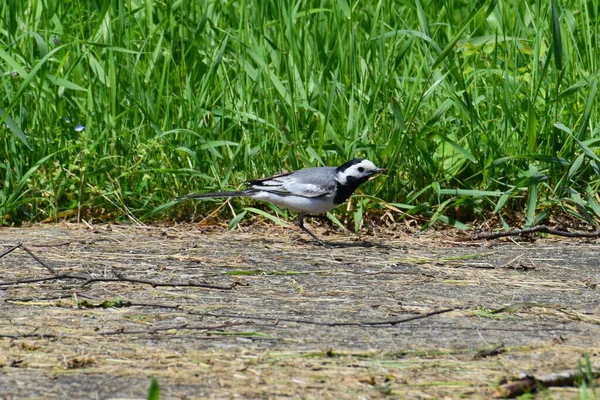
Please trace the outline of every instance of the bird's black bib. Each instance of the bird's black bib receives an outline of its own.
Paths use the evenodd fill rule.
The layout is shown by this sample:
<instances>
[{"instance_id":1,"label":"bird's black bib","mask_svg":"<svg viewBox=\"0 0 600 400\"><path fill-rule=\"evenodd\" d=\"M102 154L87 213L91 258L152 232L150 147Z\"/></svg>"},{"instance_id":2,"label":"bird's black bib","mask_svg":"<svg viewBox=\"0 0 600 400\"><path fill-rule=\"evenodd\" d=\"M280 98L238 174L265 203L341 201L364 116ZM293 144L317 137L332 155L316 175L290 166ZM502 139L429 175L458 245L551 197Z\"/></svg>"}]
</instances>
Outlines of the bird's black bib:
<instances>
[{"instance_id":1,"label":"bird's black bib","mask_svg":"<svg viewBox=\"0 0 600 400\"><path fill-rule=\"evenodd\" d=\"M337 182L337 187L336 194L333 200L334 204L338 205L346 201L358 187L358 186L367 181L368 181L368 177L362 178L355 178L351 176L347 177L347 182L344 186L339 182Z\"/></svg>"}]
</instances>

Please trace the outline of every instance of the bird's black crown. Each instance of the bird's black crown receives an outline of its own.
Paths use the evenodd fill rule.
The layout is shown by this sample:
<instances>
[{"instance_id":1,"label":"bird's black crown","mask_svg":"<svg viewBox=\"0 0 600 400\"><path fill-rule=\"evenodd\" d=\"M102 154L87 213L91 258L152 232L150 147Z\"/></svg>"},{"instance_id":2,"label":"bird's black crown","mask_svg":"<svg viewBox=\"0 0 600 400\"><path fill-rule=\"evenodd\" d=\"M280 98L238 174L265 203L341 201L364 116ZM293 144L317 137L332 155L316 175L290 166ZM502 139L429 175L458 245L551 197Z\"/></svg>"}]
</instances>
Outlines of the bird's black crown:
<instances>
[{"instance_id":1,"label":"bird's black crown","mask_svg":"<svg viewBox=\"0 0 600 400\"><path fill-rule=\"evenodd\" d=\"M352 166L360 163L365 160L358 158L351 160L338 167L335 172L339 172L344 171Z\"/></svg>"}]
</instances>

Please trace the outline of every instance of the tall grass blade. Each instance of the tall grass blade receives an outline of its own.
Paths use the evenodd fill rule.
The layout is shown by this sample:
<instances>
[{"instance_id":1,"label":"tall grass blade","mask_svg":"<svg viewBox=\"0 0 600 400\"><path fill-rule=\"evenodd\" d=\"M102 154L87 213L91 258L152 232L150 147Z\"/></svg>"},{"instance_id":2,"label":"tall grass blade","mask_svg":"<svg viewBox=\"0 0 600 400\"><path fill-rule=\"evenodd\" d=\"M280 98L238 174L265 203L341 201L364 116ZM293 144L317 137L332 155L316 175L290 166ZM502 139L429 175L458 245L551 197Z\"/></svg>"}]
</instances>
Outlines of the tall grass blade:
<instances>
[{"instance_id":1,"label":"tall grass blade","mask_svg":"<svg viewBox=\"0 0 600 400\"><path fill-rule=\"evenodd\" d=\"M529 185L528 193L528 197L526 211L526 217L525 226L530 227L534 225L535 216L535 212L537 207L538 201L538 190L537 185Z\"/></svg>"},{"instance_id":2,"label":"tall grass blade","mask_svg":"<svg viewBox=\"0 0 600 400\"><path fill-rule=\"evenodd\" d=\"M589 120L592 109L597 91L597 78L594 78L591 84L591 88L588 96L586 102L585 110L578 130L577 131L577 139L581 141L584 138L586 130L589 125Z\"/></svg>"},{"instance_id":3,"label":"tall grass blade","mask_svg":"<svg viewBox=\"0 0 600 400\"><path fill-rule=\"evenodd\" d=\"M316 165L337 166L354 157L367 158L393 171L385 181L377 180L364 189L374 198L331 211L331 217L355 226L382 208L397 221L417 213L456 226L452 216L457 209L470 208L474 219L482 220L496 213L504 227L522 217L534 224L557 212L568 212L585 222L597 217L594 201L585 194L600 191L600 113L596 104L599 61L597 7L590 2L441 2L379 0L375 2L284 2L273 0L174 2L72 2L10 0L0 3L0 122L0 195L4 214L1 223L15 224L71 214L99 219L189 219L185 212L211 213L223 203L208 201L174 207L173 199L186 193L232 189L248 179ZM233 215L248 214L243 202L231 202ZM286 215L275 208L261 208L269 215Z\"/></svg>"},{"instance_id":4,"label":"tall grass blade","mask_svg":"<svg viewBox=\"0 0 600 400\"><path fill-rule=\"evenodd\" d=\"M149 389L147 397L147 400L160 400L161 396L160 395L160 388L158 382L155 377L151 377L151 383Z\"/></svg>"},{"instance_id":5,"label":"tall grass blade","mask_svg":"<svg viewBox=\"0 0 600 400\"><path fill-rule=\"evenodd\" d=\"M552 42L554 53L555 64L558 71L561 71L563 67L563 48L561 31L558 11L556 7L555 0L551 0L552 16L552 34L553 42Z\"/></svg>"},{"instance_id":6,"label":"tall grass blade","mask_svg":"<svg viewBox=\"0 0 600 400\"><path fill-rule=\"evenodd\" d=\"M475 9L467 19L463 23L459 30L445 47L442 51L437 57L433 63L431 69L435 69L440 63L444 61L453 50L455 46L461 38L471 23L482 11L484 7L478 8L480 9ZM497 0L492 0L488 5L484 15L487 17L493 10L496 6Z\"/></svg>"},{"instance_id":7,"label":"tall grass blade","mask_svg":"<svg viewBox=\"0 0 600 400\"><path fill-rule=\"evenodd\" d=\"M269 220L282 227L286 227L288 225L285 223L279 218L259 209L251 207L246 207L242 210L248 211L261 216L268 219Z\"/></svg>"},{"instance_id":8,"label":"tall grass blade","mask_svg":"<svg viewBox=\"0 0 600 400\"><path fill-rule=\"evenodd\" d=\"M576 142L586 155L587 155L591 158L599 162L600 162L600 158L596 155L594 151L592 150L586 145L574 136L571 130L562 123L554 123L554 127L560 130L565 132Z\"/></svg>"},{"instance_id":9,"label":"tall grass blade","mask_svg":"<svg viewBox=\"0 0 600 400\"><path fill-rule=\"evenodd\" d=\"M431 37L429 22L421 3L420 0L415 0L417 12L417 16L419 21L419 25L422 32L429 37Z\"/></svg>"},{"instance_id":10,"label":"tall grass blade","mask_svg":"<svg viewBox=\"0 0 600 400\"><path fill-rule=\"evenodd\" d=\"M231 220L228 225L228 230L231 230L235 228L244 217L247 213L247 211L241 211L243 212L239 213L232 219Z\"/></svg>"},{"instance_id":11,"label":"tall grass blade","mask_svg":"<svg viewBox=\"0 0 600 400\"><path fill-rule=\"evenodd\" d=\"M0 107L0 122L4 122L6 124L16 137L18 137L29 150L33 150L33 149L26 136L22 129L19 126L5 111L4 109Z\"/></svg>"}]
</instances>

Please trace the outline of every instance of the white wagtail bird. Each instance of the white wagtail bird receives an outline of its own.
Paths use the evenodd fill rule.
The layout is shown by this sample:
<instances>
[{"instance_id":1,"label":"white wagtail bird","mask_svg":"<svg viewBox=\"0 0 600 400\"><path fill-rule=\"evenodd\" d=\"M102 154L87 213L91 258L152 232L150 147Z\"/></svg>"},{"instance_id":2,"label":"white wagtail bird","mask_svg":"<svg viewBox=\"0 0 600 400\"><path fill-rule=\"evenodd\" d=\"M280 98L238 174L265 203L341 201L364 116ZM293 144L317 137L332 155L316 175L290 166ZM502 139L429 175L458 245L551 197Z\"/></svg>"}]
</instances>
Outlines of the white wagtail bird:
<instances>
[{"instance_id":1,"label":"white wagtail bird","mask_svg":"<svg viewBox=\"0 0 600 400\"><path fill-rule=\"evenodd\" d=\"M308 234L320 244L325 244L303 225L305 213L314 214L326 212L345 202L356 189L374 175L387 171L387 169L377 167L373 162L365 159L354 159L338 167L313 167L258 180L251 180L245 183L250 187L244 190L228 192L194 193L179 197L175 200L180 201L184 200L204 198L245 197L272 203L280 207L291 209L299 213L298 227Z\"/></svg>"}]
</instances>

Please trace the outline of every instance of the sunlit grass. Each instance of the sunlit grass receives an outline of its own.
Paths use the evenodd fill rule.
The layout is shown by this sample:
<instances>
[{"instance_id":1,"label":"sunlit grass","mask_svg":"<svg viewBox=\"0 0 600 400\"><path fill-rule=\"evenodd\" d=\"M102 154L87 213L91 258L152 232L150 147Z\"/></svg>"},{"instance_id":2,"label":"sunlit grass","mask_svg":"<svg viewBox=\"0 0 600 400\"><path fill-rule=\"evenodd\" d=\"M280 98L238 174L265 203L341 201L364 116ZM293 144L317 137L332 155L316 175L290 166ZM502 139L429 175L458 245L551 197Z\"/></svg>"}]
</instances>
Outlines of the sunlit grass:
<instances>
[{"instance_id":1,"label":"sunlit grass","mask_svg":"<svg viewBox=\"0 0 600 400\"><path fill-rule=\"evenodd\" d=\"M543 222L553 210L561 209L590 223L599 219L598 187L600 172L597 93L600 5L589 0L549 2L405 1L381 0L377 2L315 1L293 3L271 0L184 2L28 0L0 3L0 120L0 223L68 218L132 219L190 216L193 206L204 215L215 208L215 202L189 203L160 208L177 196L195 191L231 189L250 178L317 165L337 165L356 156L366 157L393 171L362 189L370 195L353 200L351 211L341 207L334 215L346 215L357 230L370 209L383 206L397 220L417 213L456 226L495 213L509 226L523 216L527 225ZM233 212L244 213L244 201L234 203ZM222 207L223 217L231 218L232 208Z\"/></svg>"}]
</instances>

